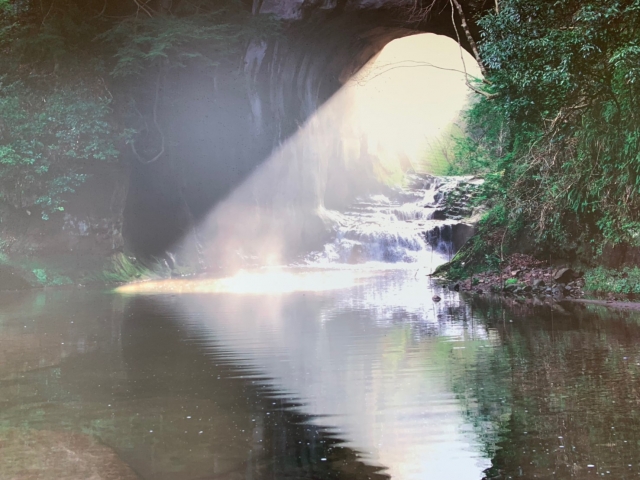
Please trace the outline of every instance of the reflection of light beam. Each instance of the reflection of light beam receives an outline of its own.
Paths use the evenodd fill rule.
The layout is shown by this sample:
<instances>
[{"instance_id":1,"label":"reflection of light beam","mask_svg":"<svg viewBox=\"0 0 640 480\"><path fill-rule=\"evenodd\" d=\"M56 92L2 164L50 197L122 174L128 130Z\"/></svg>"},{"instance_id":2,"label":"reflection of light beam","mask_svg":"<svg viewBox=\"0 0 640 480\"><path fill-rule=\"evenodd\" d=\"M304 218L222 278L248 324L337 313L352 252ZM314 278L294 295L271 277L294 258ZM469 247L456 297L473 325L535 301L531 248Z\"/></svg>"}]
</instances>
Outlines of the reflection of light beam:
<instances>
[{"instance_id":1,"label":"reflection of light beam","mask_svg":"<svg viewBox=\"0 0 640 480\"><path fill-rule=\"evenodd\" d=\"M362 280L371 275L364 272L335 270L328 271L300 272L284 272L280 271L264 272L250 272L242 271L231 277L212 279L179 279L133 283L121 286L115 290L120 293L131 294L160 293L224 293L247 294L276 294L309 291L326 291L346 288L356 285Z\"/></svg>"}]
</instances>

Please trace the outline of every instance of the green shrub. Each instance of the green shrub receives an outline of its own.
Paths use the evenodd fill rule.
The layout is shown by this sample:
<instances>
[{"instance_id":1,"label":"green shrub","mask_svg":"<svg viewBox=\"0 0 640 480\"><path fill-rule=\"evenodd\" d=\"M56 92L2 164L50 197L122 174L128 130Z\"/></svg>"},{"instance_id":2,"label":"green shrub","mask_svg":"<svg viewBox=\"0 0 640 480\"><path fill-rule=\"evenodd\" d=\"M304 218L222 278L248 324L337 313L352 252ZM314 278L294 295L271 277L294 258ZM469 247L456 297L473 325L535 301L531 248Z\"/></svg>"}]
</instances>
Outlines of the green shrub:
<instances>
[{"instance_id":1,"label":"green shrub","mask_svg":"<svg viewBox=\"0 0 640 480\"><path fill-rule=\"evenodd\" d=\"M60 286L69 285L74 282L68 277L54 272L48 272L46 268L33 268L32 271L35 277L38 284L42 286Z\"/></svg>"},{"instance_id":2,"label":"green shrub","mask_svg":"<svg viewBox=\"0 0 640 480\"><path fill-rule=\"evenodd\" d=\"M110 114L109 99L95 96L82 82L42 91L28 86L21 82L6 83L0 76L0 118L4 119L0 152L0 201L19 209L35 207L42 212L42 218L46 220L52 212L64 211L65 195L72 193L86 178L85 169L87 162L114 160L118 154L114 143L116 139L115 128L107 121Z\"/></svg>"},{"instance_id":3,"label":"green shrub","mask_svg":"<svg viewBox=\"0 0 640 480\"><path fill-rule=\"evenodd\" d=\"M152 270L143 265L133 258L121 253L111 257L100 274L97 276L96 280L106 283L123 283L150 278L155 276Z\"/></svg>"},{"instance_id":4,"label":"green shrub","mask_svg":"<svg viewBox=\"0 0 640 480\"><path fill-rule=\"evenodd\" d=\"M622 270L617 270L607 269L603 267L598 267L589 271L585 275L585 290L598 293L640 294L640 268L636 267L631 268L627 267Z\"/></svg>"}]
</instances>

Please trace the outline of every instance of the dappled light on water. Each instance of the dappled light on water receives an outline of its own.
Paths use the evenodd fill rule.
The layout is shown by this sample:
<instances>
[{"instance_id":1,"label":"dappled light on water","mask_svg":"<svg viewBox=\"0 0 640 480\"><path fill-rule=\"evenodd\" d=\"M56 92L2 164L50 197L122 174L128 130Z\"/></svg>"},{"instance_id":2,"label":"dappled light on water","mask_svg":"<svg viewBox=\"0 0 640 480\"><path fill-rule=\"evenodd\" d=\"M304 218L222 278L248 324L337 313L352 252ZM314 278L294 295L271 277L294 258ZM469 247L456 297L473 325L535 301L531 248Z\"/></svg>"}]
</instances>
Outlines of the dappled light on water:
<instances>
[{"instance_id":1,"label":"dappled light on water","mask_svg":"<svg viewBox=\"0 0 640 480\"><path fill-rule=\"evenodd\" d=\"M132 283L119 287L115 290L120 293L131 294L160 293L178 293L182 294L195 293L267 294L273 294L299 292L326 291L352 287L371 275L365 271L347 270L287 271L275 270L256 272L241 271L231 277L198 279L172 279Z\"/></svg>"}]
</instances>

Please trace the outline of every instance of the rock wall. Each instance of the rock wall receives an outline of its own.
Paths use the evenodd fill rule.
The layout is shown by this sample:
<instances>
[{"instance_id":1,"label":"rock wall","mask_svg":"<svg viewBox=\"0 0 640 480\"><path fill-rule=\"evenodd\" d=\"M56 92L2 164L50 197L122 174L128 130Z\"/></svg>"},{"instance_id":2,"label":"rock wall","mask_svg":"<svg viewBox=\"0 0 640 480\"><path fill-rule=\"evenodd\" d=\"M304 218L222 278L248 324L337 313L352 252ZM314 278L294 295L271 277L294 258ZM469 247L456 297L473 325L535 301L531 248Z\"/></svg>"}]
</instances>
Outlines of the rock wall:
<instances>
[{"instance_id":1,"label":"rock wall","mask_svg":"<svg viewBox=\"0 0 640 480\"><path fill-rule=\"evenodd\" d=\"M175 71L164 82L159 111L168 146L164 158L150 165L134 164L130 191L125 212L124 232L128 248L140 255L159 256L174 248L187 232L241 185L277 151L287 147L287 141L304 127L307 120L317 111L373 56L393 39L426 30L454 36L447 11L435 13L425 21L413 22L405 5L401 2L325 4L266 1L254 4L254 11L275 13L288 20L281 35L267 41L256 41L249 44L241 61L231 67L221 67L214 73L194 68ZM343 191L343 201L354 198L358 193L349 179L353 177L344 163L334 162L322 168L320 185L317 175L299 177L296 196L286 199L289 205L324 206L326 185L331 183L332 191ZM290 149L286 172L304 172L309 151ZM282 189L273 188L270 192L246 200L268 208L282 196ZM150 105L153 89L141 82L138 95L139 105ZM316 235L319 222L311 222L313 230L299 233L308 236Z\"/></svg>"},{"instance_id":2,"label":"rock wall","mask_svg":"<svg viewBox=\"0 0 640 480\"><path fill-rule=\"evenodd\" d=\"M94 164L88 171L88 180L73 194L68 196L68 201L64 206L64 213L53 215L47 220L43 220L38 211L5 209L2 213L0 228L1 250L10 255L52 255L64 253L72 253L103 256L122 249L124 245L122 234L123 212L126 199L129 180L128 167L124 163Z\"/></svg>"}]
</instances>

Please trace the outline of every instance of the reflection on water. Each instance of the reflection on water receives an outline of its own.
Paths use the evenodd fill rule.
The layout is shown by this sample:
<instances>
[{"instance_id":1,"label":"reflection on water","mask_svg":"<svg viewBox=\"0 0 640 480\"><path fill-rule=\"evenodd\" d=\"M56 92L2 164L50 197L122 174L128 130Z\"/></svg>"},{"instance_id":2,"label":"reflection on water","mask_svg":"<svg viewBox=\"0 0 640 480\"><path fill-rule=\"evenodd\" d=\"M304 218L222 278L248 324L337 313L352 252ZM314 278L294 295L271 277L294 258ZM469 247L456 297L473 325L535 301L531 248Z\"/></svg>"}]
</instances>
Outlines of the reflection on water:
<instances>
[{"instance_id":1,"label":"reflection on water","mask_svg":"<svg viewBox=\"0 0 640 480\"><path fill-rule=\"evenodd\" d=\"M338 434L370 463L384 467L393 478L424 478L435 471L448 473L456 478L479 478L489 462L481 457L473 446L473 432L465 426L459 405L448 385L446 367L451 350L487 340L485 333L451 320L446 311L458 302L453 299L441 308L432 302L425 281L414 280L414 272L388 272L363 284L329 294L309 293L273 297L201 296L180 297L179 308L191 319L189 332L215 348L223 349L239 363L267 378L264 384L294 397L301 403L300 409L314 418L314 424L322 424Z\"/></svg>"},{"instance_id":2,"label":"reflection on water","mask_svg":"<svg viewBox=\"0 0 640 480\"><path fill-rule=\"evenodd\" d=\"M117 292L125 294L146 293L218 293L241 294L258 294L262 295L287 293L304 291L315 292L347 288L355 285L373 274L364 270L326 270L300 269L293 271L288 271L275 267L257 272L251 272L241 271L231 277L204 279L180 279L142 282L127 284L117 288Z\"/></svg>"},{"instance_id":3,"label":"reflection on water","mask_svg":"<svg viewBox=\"0 0 640 480\"><path fill-rule=\"evenodd\" d=\"M280 294L226 292L190 294L119 295L81 290L41 292L0 297L0 478L286 479L443 478L467 479L496 478L636 478L640 472L640 326L637 315L568 305L561 308L510 306L484 299L462 299L438 290L444 301L434 304L429 281L411 271L371 271L349 283L317 291L291 288ZM279 272L294 277L299 274L294 270Z\"/></svg>"}]
</instances>

